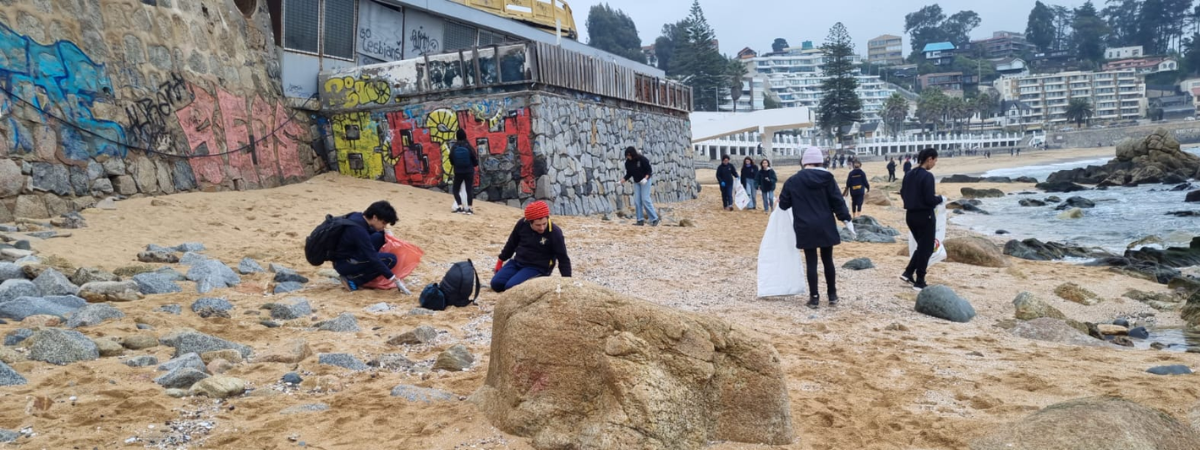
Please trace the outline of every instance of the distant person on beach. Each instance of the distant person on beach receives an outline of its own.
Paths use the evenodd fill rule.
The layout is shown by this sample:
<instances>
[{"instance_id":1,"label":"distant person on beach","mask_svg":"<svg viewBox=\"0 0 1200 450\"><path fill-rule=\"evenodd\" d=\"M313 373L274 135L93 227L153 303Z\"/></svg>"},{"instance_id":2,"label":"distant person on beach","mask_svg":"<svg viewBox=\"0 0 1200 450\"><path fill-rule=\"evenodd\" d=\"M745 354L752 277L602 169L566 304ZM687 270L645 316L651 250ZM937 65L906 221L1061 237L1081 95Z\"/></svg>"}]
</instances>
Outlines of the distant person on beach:
<instances>
[{"instance_id":1,"label":"distant person on beach","mask_svg":"<svg viewBox=\"0 0 1200 450\"><path fill-rule=\"evenodd\" d=\"M745 157L743 163L741 170L741 181L749 199L746 209L757 209L756 199L758 186L757 182L758 168L751 157Z\"/></svg>"},{"instance_id":2,"label":"distant person on beach","mask_svg":"<svg viewBox=\"0 0 1200 450\"><path fill-rule=\"evenodd\" d=\"M551 275L556 265L562 277L572 277L571 265L561 228L551 222L549 205L542 201L536 201L529 204L525 209L523 218L518 220L499 256L491 283L492 291L503 292L533 278Z\"/></svg>"},{"instance_id":3,"label":"distant person on beach","mask_svg":"<svg viewBox=\"0 0 1200 450\"><path fill-rule=\"evenodd\" d=\"M403 286L390 269L397 264L397 255L380 252L386 241L385 230L390 225L394 225L398 219L397 212L388 201L373 202L363 213L353 212L344 217L353 224L343 228L335 250L331 253L333 265L343 284L349 290L354 291L378 277L383 276L396 284L397 288L402 290Z\"/></svg>"},{"instance_id":4,"label":"distant person on beach","mask_svg":"<svg viewBox=\"0 0 1200 450\"><path fill-rule=\"evenodd\" d=\"M469 143L466 133L462 128L456 131L456 140L449 155L449 159L454 171L452 188L455 199L459 208L453 212L473 215L474 180L476 169L480 164L476 150ZM465 184L466 199L461 198L460 191Z\"/></svg>"},{"instance_id":5,"label":"distant person on beach","mask_svg":"<svg viewBox=\"0 0 1200 450\"><path fill-rule=\"evenodd\" d=\"M926 272L929 260L934 251L936 227L935 208L945 200L935 192L935 178L930 171L937 165L938 151L929 147L918 154L918 166L904 178L900 192L906 212L906 223L917 243L917 248L900 278L915 289L920 290L926 287Z\"/></svg>"},{"instance_id":6,"label":"distant person on beach","mask_svg":"<svg viewBox=\"0 0 1200 450\"><path fill-rule=\"evenodd\" d=\"M851 210L853 217L858 217L861 213L865 198L865 194L871 189L866 174L861 168L862 164L858 161L854 161L853 165L853 169L848 176L843 196L849 195L852 200L852 206Z\"/></svg>"},{"instance_id":7,"label":"distant person on beach","mask_svg":"<svg viewBox=\"0 0 1200 450\"><path fill-rule=\"evenodd\" d=\"M770 161L764 158L760 162L760 166L757 177L757 182L759 189L762 193L763 201L763 208L766 213L771 213L775 205L775 192L777 181L777 176L771 165Z\"/></svg>"},{"instance_id":8,"label":"distant person on beach","mask_svg":"<svg viewBox=\"0 0 1200 450\"><path fill-rule=\"evenodd\" d=\"M730 163L730 157L727 155L722 155L721 163L716 170L716 174L719 184L722 200L723 209L729 211L733 211L733 185L734 181L737 176L737 171Z\"/></svg>"},{"instance_id":9,"label":"distant person on beach","mask_svg":"<svg viewBox=\"0 0 1200 450\"><path fill-rule=\"evenodd\" d=\"M906 178L911 169L912 169L912 162L910 158L906 157L902 168L903 170L903 174Z\"/></svg>"},{"instance_id":10,"label":"distant person on beach","mask_svg":"<svg viewBox=\"0 0 1200 450\"><path fill-rule=\"evenodd\" d=\"M842 243L834 218L844 222L851 235L855 234L850 215L832 172L820 168L823 160L819 149L812 148L802 156L802 170L789 178L784 185L780 196L779 209L791 210L798 248L803 251L810 297L807 307L818 308L820 299L817 282L817 257L819 252L825 275L829 306L837 306L836 275L833 257L833 246Z\"/></svg>"},{"instance_id":11,"label":"distant person on beach","mask_svg":"<svg viewBox=\"0 0 1200 450\"><path fill-rule=\"evenodd\" d=\"M637 221L635 226L644 226L643 209L645 210L645 219L649 220L651 226L658 226L660 219L651 199L652 181L651 183L652 168L648 158L638 153L634 147L630 146L625 149L625 165L626 173L621 182L632 181L634 188L634 202Z\"/></svg>"},{"instance_id":12,"label":"distant person on beach","mask_svg":"<svg viewBox=\"0 0 1200 450\"><path fill-rule=\"evenodd\" d=\"M887 165L888 177L888 182L894 182L896 179L895 173L896 169L896 163L894 157L889 157L889 161Z\"/></svg>"}]
</instances>

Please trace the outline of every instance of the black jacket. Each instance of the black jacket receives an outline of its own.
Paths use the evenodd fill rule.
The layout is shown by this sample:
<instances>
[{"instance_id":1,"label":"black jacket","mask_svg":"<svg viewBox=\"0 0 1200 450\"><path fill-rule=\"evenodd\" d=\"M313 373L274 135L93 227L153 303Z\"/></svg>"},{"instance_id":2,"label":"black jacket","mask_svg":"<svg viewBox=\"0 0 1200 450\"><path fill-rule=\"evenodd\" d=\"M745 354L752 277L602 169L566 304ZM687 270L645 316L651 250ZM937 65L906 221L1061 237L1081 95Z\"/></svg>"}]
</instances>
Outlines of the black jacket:
<instances>
[{"instance_id":1,"label":"black jacket","mask_svg":"<svg viewBox=\"0 0 1200 450\"><path fill-rule=\"evenodd\" d=\"M806 168L789 178L784 184L779 201L779 208L786 210L791 209L797 241L797 249L807 249L829 247L840 244L840 238L834 216L841 221L850 221L851 217L833 174L826 170Z\"/></svg>"},{"instance_id":2,"label":"black jacket","mask_svg":"<svg viewBox=\"0 0 1200 450\"><path fill-rule=\"evenodd\" d=\"M777 176L772 167L767 169L760 169L757 178L757 183L760 191L767 192L773 192L776 188Z\"/></svg>"},{"instance_id":3,"label":"black jacket","mask_svg":"<svg viewBox=\"0 0 1200 450\"><path fill-rule=\"evenodd\" d=\"M631 181L636 183L652 175L652 168L648 159L643 155L639 155L635 158L625 161L625 167L626 173L623 180Z\"/></svg>"},{"instance_id":4,"label":"black jacket","mask_svg":"<svg viewBox=\"0 0 1200 450\"><path fill-rule=\"evenodd\" d=\"M753 180L757 180L758 168L759 167L753 165L746 166L745 164L741 169L741 181L744 187L748 181Z\"/></svg>"},{"instance_id":5,"label":"black jacket","mask_svg":"<svg viewBox=\"0 0 1200 450\"><path fill-rule=\"evenodd\" d=\"M719 182L728 186L732 185L733 180L737 177L736 169L730 164L720 164L716 171L716 175Z\"/></svg>"},{"instance_id":6,"label":"black jacket","mask_svg":"<svg viewBox=\"0 0 1200 450\"><path fill-rule=\"evenodd\" d=\"M887 165L887 170L890 172L894 172L896 165L895 161L889 161Z\"/></svg>"},{"instance_id":7,"label":"black jacket","mask_svg":"<svg viewBox=\"0 0 1200 450\"><path fill-rule=\"evenodd\" d=\"M516 262L528 266L532 266L542 269L544 273L549 274L557 264L560 274L564 277L571 277L571 266L561 228L551 222L548 226L546 232L541 234L535 232L526 220L522 218L517 222L498 258L504 262L515 256Z\"/></svg>"},{"instance_id":8,"label":"black jacket","mask_svg":"<svg viewBox=\"0 0 1200 450\"><path fill-rule=\"evenodd\" d=\"M902 167L905 174L909 173L912 168L912 164L911 161L905 161Z\"/></svg>"},{"instance_id":9,"label":"black jacket","mask_svg":"<svg viewBox=\"0 0 1200 450\"><path fill-rule=\"evenodd\" d=\"M379 250L372 242L372 235L383 233L371 230L362 213L355 212L350 214L347 218L355 223L355 226L345 228L339 241L338 247L333 256L335 261L353 260L361 262L370 262L381 275L388 279L395 275L378 257Z\"/></svg>"},{"instance_id":10,"label":"black jacket","mask_svg":"<svg viewBox=\"0 0 1200 450\"><path fill-rule=\"evenodd\" d=\"M861 195L870 190L869 182L865 173L862 169L856 168L851 171L848 176L846 185L851 194Z\"/></svg>"},{"instance_id":11,"label":"black jacket","mask_svg":"<svg viewBox=\"0 0 1200 450\"><path fill-rule=\"evenodd\" d=\"M458 141L456 140L454 145L452 146L451 155L453 154L453 148L460 146L464 146L470 150L470 167L454 167L456 173L461 172L467 172L474 173L475 168L479 167L479 158L477 152L477 150L466 141Z\"/></svg>"},{"instance_id":12,"label":"black jacket","mask_svg":"<svg viewBox=\"0 0 1200 450\"><path fill-rule=\"evenodd\" d=\"M932 173L919 166L907 173L903 180L900 193L906 210L913 211L931 211L944 200L935 193L935 179Z\"/></svg>"}]
</instances>

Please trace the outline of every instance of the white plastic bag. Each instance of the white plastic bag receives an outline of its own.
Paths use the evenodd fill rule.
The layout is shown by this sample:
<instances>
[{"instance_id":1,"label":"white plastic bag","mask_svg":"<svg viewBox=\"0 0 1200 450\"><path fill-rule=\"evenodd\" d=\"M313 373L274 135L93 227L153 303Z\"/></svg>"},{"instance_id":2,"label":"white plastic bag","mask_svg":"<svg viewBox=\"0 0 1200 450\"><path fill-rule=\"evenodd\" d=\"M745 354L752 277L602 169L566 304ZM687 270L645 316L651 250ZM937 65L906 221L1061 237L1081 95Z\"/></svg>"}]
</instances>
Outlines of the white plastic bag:
<instances>
[{"instance_id":1,"label":"white plastic bag","mask_svg":"<svg viewBox=\"0 0 1200 450\"><path fill-rule=\"evenodd\" d=\"M744 209L749 203L750 199L747 193L742 185L739 181L735 180L734 183L734 203L736 207L740 210Z\"/></svg>"},{"instance_id":2,"label":"white plastic bag","mask_svg":"<svg viewBox=\"0 0 1200 450\"><path fill-rule=\"evenodd\" d=\"M757 280L757 297L789 296L806 294L807 290L800 250L796 248L796 240L792 212L777 208L771 215L761 243L758 257Z\"/></svg>"},{"instance_id":3,"label":"white plastic bag","mask_svg":"<svg viewBox=\"0 0 1200 450\"><path fill-rule=\"evenodd\" d=\"M944 242L947 222L947 210L943 202L936 207L934 211L935 215L935 233L934 250L929 260L929 266L946 259L947 255L946 251L942 243ZM909 256L911 257L915 252L917 247L917 243L915 238L910 231L909 236Z\"/></svg>"},{"instance_id":4,"label":"white plastic bag","mask_svg":"<svg viewBox=\"0 0 1200 450\"><path fill-rule=\"evenodd\" d=\"M467 183L463 183L460 189L460 195L452 200L452 212L454 212L465 208L465 205L459 205L458 198L462 198L465 202L467 198Z\"/></svg>"}]
</instances>

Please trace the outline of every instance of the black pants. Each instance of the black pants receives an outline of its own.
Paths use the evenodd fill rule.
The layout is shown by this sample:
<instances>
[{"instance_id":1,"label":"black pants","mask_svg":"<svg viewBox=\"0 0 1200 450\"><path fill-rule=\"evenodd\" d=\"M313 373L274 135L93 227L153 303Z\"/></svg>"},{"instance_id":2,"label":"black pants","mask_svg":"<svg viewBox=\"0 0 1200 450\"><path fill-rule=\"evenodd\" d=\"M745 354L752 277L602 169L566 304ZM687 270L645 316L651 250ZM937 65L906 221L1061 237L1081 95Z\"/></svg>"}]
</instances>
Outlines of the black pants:
<instances>
[{"instance_id":1,"label":"black pants","mask_svg":"<svg viewBox=\"0 0 1200 450\"><path fill-rule=\"evenodd\" d=\"M829 298L836 298L836 277L832 247L823 247L819 249L820 251L820 260L823 265ZM814 248L803 249L806 266L806 274L811 298L818 296L817 291L818 276L817 259L818 249Z\"/></svg>"},{"instance_id":2,"label":"black pants","mask_svg":"<svg viewBox=\"0 0 1200 450\"><path fill-rule=\"evenodd\" d=\"M461 206L465 204L460 196L461 186L465 184L467 197L465 205L469 207L473 205L473 199L474 195L473 188L474 171L463 171L461 174L456 168L453 183L453 191L456 202Z\"/></svg>"},{"instance_id":3,"label":"black pants","mask_svg":"<svg viewBox=\"0 0 1200 450\"><path fill-rule=\"evenodd\" d=\"M917 248L904 272L908 276L915 276L916 281L924 282L929 260L934 251L936 226L933 210L915 211L911 210L906 213L906 223L917 243Z\"/></svg>"},{"instance_id":4,"label":"black pants","mask_svg":"<svg viewBox=\"0 0 1200 450\"><path fill-rule=\"evenodd\" d=\"M895 173L895 169L889 169L888 172L888 181L891 182L896 181Z\"/></svg>"},{"instance_id":5,"label":"black pants","mask_svg":"<svg viewBox=\"0 0 1200 450\"><path fill-rule=\"evenodd\" d=\"M865 195L864 191L860 189L860 190L851 191L852 205L852 213L858 213L862 211L862 207L865 199Z\"/></svg>"},{"instance_id":6,"label":"black pants","mask_svg":"<svg viewBox=\"0 0 1200 450\"><path fill-rule=\"evenodd\" d=\"M733 186L729 183L725 183L725 186L721 187L720 188L722 199L722 203L725 208L733 206Z\"/></svg>"}]
</instances>

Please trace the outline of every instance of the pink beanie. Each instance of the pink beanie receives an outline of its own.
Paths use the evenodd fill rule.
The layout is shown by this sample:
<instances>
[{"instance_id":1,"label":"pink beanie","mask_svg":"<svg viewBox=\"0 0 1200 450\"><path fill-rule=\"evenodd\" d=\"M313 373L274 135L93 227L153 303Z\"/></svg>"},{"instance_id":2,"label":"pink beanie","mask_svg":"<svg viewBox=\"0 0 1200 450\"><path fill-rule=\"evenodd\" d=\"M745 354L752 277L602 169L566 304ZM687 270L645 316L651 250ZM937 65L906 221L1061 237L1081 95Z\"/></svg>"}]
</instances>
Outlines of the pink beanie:
<instances>
[{"instance_id":1,"label":"pink beanie","mask_svg":"<svg viewBox=\"0 0 1200 450\"><path fill-rule=\"evenodd\" d=\"M810 147L804 151L802 159L802 166L806 165L815 164L823 164L824 160L822 152L819 148L814 147Z\"/></svg>"}]
</instances>

